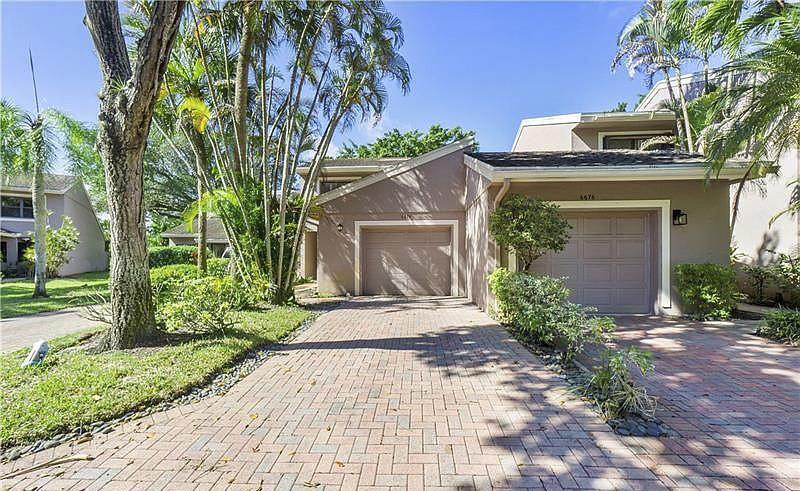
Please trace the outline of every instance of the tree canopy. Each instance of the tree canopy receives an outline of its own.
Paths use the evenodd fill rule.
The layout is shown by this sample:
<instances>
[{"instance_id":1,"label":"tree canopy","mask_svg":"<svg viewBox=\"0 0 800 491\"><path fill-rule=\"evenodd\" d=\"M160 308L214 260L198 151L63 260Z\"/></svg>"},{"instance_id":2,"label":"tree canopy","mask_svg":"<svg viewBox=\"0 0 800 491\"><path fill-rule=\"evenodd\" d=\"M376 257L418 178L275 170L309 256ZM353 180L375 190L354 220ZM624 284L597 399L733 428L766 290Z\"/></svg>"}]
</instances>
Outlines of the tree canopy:
<instances>
[{"instance_id":1,"label":"tree canopy","mask_svg":"<svg viewBox=\"0 0 800 491\"><path fill-rule=\"evenodd\" d=\"M445 128L438 124L433 124L425 134L418 130L414 130L401 133L398 129L393 129L387 132L372 143L357 145L352 142L344 145L338 156L340 158L373 158L396 157L415 157L475 134L473 130L465 130L459 126L451 128Z\"/></svg>"}]
</instances>

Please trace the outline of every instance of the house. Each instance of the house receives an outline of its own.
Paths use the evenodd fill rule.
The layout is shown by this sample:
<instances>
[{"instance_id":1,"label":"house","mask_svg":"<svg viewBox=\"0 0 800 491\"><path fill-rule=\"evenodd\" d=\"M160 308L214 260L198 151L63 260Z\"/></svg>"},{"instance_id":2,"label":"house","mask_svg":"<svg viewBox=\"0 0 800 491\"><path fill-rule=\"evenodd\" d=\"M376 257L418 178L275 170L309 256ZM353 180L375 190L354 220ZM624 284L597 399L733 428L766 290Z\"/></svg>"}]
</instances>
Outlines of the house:
<instances>
[{"instance_id":1,"label":"house","mask_svg":"<svg viewBox=\"0 0 800 491\"><path fill-rule=\"evenodd\" d=\"M108 265L108 256L105 246L105 240L97 216L82 182L74 176L47 174L45 178L45 188L46 206L49 211L48 224L51 228L57 228L61 226L63 216L69 216L79 233L79 243L75 250L70 253L68 263L61 268L59 274L64 276L93 271L104 271ZM2 263L3 271L18 270L18 264L22 259L24 250L32 244L34 223L31 190L31 178L24 176L5 176L0 186L0 245L2 249Z\"/></svg>"},{"instance_id":2,"label":"house","mask_svg":"<svg viewBox=\"0 0 800 491\"><path fill-rule=\"evenodd\" d=\"M646 135L671 133L675 127L674 116L664 111L640 111L631 113L583 113L523 120L511 152L473 152L471 139L465 139L420 156L402 160L327 161L321 173L316 255L318 290L322 294L385 295L463 295L485 310L492 304L486 278L497 266L517 267L515 257L495 244L488 231L489 214L510 194L519 193L557 202L572 226L571 239L564 252L537 260L533 269L567 277L576 301L609 313L680 313L671 267L680 263L706 262L727 263L729 254L729 192L731 183L744 177L745 162L730 161L717 179L707 182L702 156L659 151L645 152L636 149ZM305 254L315 254L309 246Z\"/></svg>"},{"instance_id":3,"label":"house","mask_svg":"<svg viewBox=\"0 0 800 491\"><path fill-rule=\"evenodd\" d=\"M217 216L212 215L207 218L206 237L208 247L215 256L221 257L227 248L229 244L222 220ZM161 233L161 237L167 239L170 246L185 245L190 245L195 246L199 239L197 224L196 218L190 231L185 223L181 224Z\"/></svg>"},{"instance_id":4,"label":"house","mask_svg":"<svg viewBox=\"0 0 800 491\"><path fill-rule=\"evenodd\" d=\"M778 171L761 178L750 181L745 187L740 199L738 215L732 235L732 245L740 261L751 264L766 265L777 260L777 253L796 254L800 243L800 215L792 214L785 214L771 223L771 219L799 194L797 181L800 176L800 150L793 148L776 157ZM644 97L637 106L636 111L649 111L661 109L669 99L666 81L660 80ZM694 99L703 93L704 82L702 74L688 74L681 77L680 84L688 100ZM677 86L678 78L672 78L673 84ZM731 192L731 196L735 196L735 185Z\"/></svg>"}]
</instances>

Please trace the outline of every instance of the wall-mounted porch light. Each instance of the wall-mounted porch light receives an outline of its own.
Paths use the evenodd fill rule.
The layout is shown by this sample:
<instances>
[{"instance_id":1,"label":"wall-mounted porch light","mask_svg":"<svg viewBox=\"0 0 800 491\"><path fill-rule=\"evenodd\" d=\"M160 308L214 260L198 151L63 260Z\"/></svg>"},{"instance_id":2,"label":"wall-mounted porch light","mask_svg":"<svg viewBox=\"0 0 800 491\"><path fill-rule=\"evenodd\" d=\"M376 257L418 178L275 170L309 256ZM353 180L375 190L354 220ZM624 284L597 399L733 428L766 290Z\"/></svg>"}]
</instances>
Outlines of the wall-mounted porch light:
<instances>
[{"instance_id":1,"label":"wall-mounted porch light","mask_svg":"<svg viewBox=\"0 0 800 491\"><path fill-rule=\"evenodd\" d=\"M343 230L343 225L340 223L338 223L336 227L337 230L340 234Z\"/></svg>"},{"instance_id":2,"label":"wall-mounted porch light","mask_svg":"<svg viewBox=\"0 0 800 491\"><path fill-rule=\"evenodd\" d=\"M676 226L687 225L688 221L688 214L682 210L678 209L674 209L672 212L672 223Z\"/></svg>"}]
</instances>

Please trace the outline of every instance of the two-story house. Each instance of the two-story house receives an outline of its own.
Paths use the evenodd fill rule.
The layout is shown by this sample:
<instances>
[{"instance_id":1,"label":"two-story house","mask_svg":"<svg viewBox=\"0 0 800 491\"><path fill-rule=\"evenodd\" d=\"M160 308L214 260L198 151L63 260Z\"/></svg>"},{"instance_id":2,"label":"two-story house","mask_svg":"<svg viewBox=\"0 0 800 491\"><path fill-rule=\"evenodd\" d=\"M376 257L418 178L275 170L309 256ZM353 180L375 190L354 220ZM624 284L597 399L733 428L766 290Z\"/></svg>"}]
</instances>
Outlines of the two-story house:
<instances>
[{"instance_id":1,"label":"two-story house","mask_svg":"<svg viewBox=\"0 0 800 491\"><path fill-rule=\"evenodd\" d=\"M45 176L46 205L49 212L48 223L51 228L61 227L62 216L69 216L79 233L79 245L69 254L69 262L60 269L59 274L63 276L92 271L102 271L107 268L108 262L104 238L96 214L83 185L79 179L72 176L49 174ZM32 244L34 223L31 193L31 179L23 176L5 176L0 186L0 242L3 270L17 270L25 249Z\"/></svg>"}]
</instances>

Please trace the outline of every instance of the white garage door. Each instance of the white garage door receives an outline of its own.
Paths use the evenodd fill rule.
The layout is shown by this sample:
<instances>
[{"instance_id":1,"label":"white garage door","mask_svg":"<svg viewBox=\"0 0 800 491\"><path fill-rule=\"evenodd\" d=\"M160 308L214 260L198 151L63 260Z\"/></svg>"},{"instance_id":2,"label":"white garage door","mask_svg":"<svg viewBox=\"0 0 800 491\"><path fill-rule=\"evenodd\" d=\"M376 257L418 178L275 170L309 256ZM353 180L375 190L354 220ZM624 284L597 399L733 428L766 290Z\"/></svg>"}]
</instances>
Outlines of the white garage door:
<instances>
[{"instance_id":1,"label":"white garage door","mask_svg":"<svg viewBox=\"0 0 800 491\"><path fill-rule=\"evenodd\" d=\"M408 296L423 295L447 296L451 294L451 232L449 227L416 227L403 227L363 229L361 239L364 246L362 269L363 284L362 292L367 295L404 295Z\"/></svg>"},{"instance_id":2,"label":"white garage door","mask_svg":"<svg viewBox=\"0 0 800 491\"><path fill-rule=\"evenodd\" d=\"M656 282L653 263L656 238L652 212L638 211L622 212L605 211L599 212L563 213L572 226L570 242L562 253L545 256L534 263L533 270L558 277L568 277L567 285L573 292L573 301L588 306L596 306L601 313L649 313L653 310Z\"/></svg>"}]
</instances>

